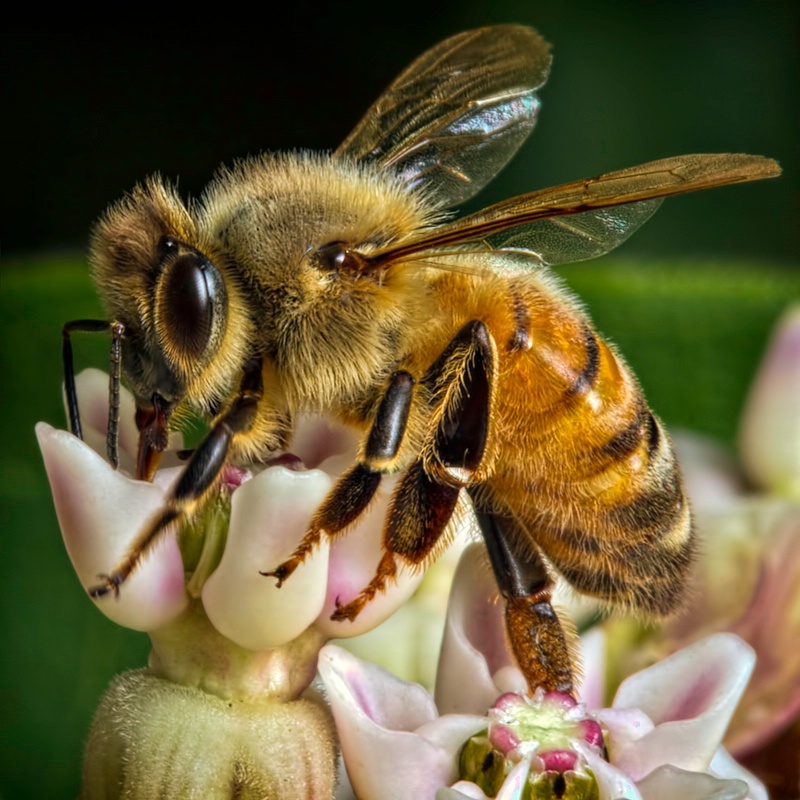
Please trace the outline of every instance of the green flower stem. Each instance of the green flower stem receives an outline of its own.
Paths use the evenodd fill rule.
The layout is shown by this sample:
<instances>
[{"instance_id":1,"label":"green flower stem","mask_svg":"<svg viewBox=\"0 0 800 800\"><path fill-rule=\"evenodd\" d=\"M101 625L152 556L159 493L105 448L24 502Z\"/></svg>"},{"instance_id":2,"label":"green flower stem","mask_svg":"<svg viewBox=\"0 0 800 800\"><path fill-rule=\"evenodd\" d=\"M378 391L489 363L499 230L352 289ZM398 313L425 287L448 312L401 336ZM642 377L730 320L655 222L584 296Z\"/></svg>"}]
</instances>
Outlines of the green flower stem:
<instances>
[{"instance_id":1,"label":"green flower stem","mask_svg":"<svg viewBox=\"0 0 800 800\"><path fill-rule=\"evenodd\" d=\"M149 634L153 645L149 660L149 670L152 675L188 687L194 687L222 699L246 702L286 702L296 700L306 689L314 678L319 651L326 641L322 634L312 626L286 645L262 652L254 652L241 647L222 636L210 623L199 601L192 601L186 613L176 622Z\"/></svg>"}]
</instances>

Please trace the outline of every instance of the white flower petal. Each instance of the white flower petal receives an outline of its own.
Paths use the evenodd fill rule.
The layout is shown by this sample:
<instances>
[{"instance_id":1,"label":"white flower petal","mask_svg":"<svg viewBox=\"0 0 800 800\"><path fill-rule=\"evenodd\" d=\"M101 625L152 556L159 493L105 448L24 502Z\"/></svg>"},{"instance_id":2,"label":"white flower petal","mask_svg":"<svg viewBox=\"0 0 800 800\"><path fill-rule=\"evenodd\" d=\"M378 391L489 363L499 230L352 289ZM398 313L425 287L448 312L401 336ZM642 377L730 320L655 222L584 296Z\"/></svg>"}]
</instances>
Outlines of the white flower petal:
<instances>
[{"instance_id":1,"label":"white flower petal","mask_svg":"<svg viewBox=\"0 0 800 800\"><path fill-rule=\"evenodd\" d=\"M721 780L707 773L690 772L670 765L665 765L656 769L638 783L643 800L695 800L745 800L748 796L748 785L742 780Z\"/></svg>"},{"instance_id":2,"label":"white flower petal","mask_svg":"<svg viewBox=\"0 0 800 800\"><path fill-rule=\"evenodd\" d=\"M800 304L789 309L777 325L746 402L740 425L739 442L743 465L754 482L777 493L800 499Z\"/></svg>"},{"instance_id":3,"label":"white flower petal","mask_svg":"<svg viewBox=\"0 0 800 800\"><path fill-rule=\"evenodd\" d=\"M725 748L721 747L717 750L711 763L711 770L714 775L724 779L733 779L743 781L748 785L749 789L747 796L749 800L769 800L769 795L763 783L754 775L742 766L729 754Z\"/></svg>"},{"instance_id":4,"label":"white flower petal","mask_svg":"<svg viewBox=\"0 0 800 800\"><path fill-rule=\"evenodd\" d=\"M496 797L496 800L522 800L523 795L531 765L532 756L528 756L518 763L509 773Z\"/></svg>"},{"instance_id":5,"label":"white flower petal","mask_svg":"<svg viewBox=\"0 0 800 800\"><path fill-rule=\"evenodd\" d=\"M598 785L600 800L642 800L642 796L633 781L624 773L609 763L591 747L584 742L575 742L574 747L584 758L592 772Z\"/></svg>"},{"instance_id":6,"label":"white flower petal","mask_svg":"<svg viewBox=\"0 0 800 800\"><path fill-rule=\"evenodd\" d=\"M641 709L656 726L635 742L623 747L612 737L609 743L614 763L637 780L664 763L692 771L703 771L708 768L752 671L755 659L754 651L736 635L720 633L695 643L641 672L626 679L620 687L613 704L613 709Z\"/></svg>"},{"instance_id":7,"label":"white flower petal","mask_svg":"<svg viewBox=\"0 0 800 800\"><path fill-rule=\"evenodd\" d=\"M464 551L455 576L449 606L437 677L435 694L438 706L442 713L484 713L501 693L492 676L498 674L507 685L518 683L514 674L507 671L509 667L514 669L505 643L503 603L494 601L498 593L489 569L484 548L479 544L473 544Z\"/></svg>"},{"instance_id":8,"label":"white flower petal","mask_svg":"<svg viewBox=\"0 0 800 800\"><path fill-rule=\"evenodd\" d=\"M580 644L583 678L579 688L579 701L585 704L587 709L591 710L602 707L604 703L605 683L606 645L606 635L603 627L597 626L580 636Z\"/></svg>"},{"instance_id":9,"label":"white flower petal","mask_svg":"<svg viewBox=\"0 0 800 800\"><path fill-rule=\"evenodd\" d=\"M343 649L328 644L320 653L319 672L325 686L337 726L348 774L356 795L364 800L434 800L437 789L451 783L456 776L456 755L458 746L487 725L485 717L471 716L451 717L441 723L446 732L444 736L435 730L436 710L430 697L419 685L405 683L379 667L361 661ZM438 745L437 741L447 741L447 746Z\"/></svg>"},{"instance_id":10,"label":"white flower petal","mask_svg":"<svg viewBox=\"0 0 800 800\"><path fill-rule=\"evenodd\" d=\"M233 494L229 533L223 557L218 567L205 583L202 593L204 607L211 622L222 634L243 647L257 651L266 650L287 643L308 628L319 614L325 599L328 564L328 545L325 541L297 569L282 586L278 588L276 579L259 574L276 567L291 555L308 526L314 513L332 485L330 477L321 470L293 471L280 466L263 471L237 489Z\"/></svg>"},{"instance_id":11,"label":"white flower petal","mask_svg":"<svg viewBox=\"0 0 800 800\"><path fill-rule=\"evenodd\" d=\"M444 787L439 789L436 794L435 800L475 800L489 800L484 792L475 784L468 781L460 781L449 787Z\"/></svg>"},{"instance_id":12,"label":"white flower petal","mask_svg":"<svg viewBox=\"0 0 800 800\"><path fill-rule=\"evenodd\" d=\"M672 429L670 433L684 479L686 489L695 511L721 510L727 508L744 490L743 480L734 455L713 438L692 432Z\"/></svg>"},{"instance_id":13,"label":"white flower petal","mask_svg":"<svg viewBox=\"0 0 800 800\"><path fill-rule=\"evenodd\" d=\"M514 766L504 780L494 800L522 800L531 766L532 755L529 755ZM489 800L481 788L469 781L459 781L448 789L442 789L437 792L436 800L459 800L459 798L468 798L472 800Z\"/></svg>"},{"instance_id":14,"label":"white flower petal","mask_svg":"<svg viewBox=\"0 0 800 800\"><path fill-rule=\"evenodd\" d=\"M396 580L389 582L385 591L377 594L364 608L354 621L332 621L330 617L336 609L338 600L342 605L350 602L367 586L375 575L383 553L382 544L382 533L390 499L397 477L384 477L373 501L367 511L353 528L335 540L331 547L328 585L325 602L316 624L319 630L331 638L345 638L358 635L372 629L393 613L411 596L422 579L424 572L403 567L401 560L397 559L399 570Z\"/></svg>"},{"instance_id":15,"label":"white flower petal","mask_svg":"<svg viewBox=\"0 0 800 800\"><path fill-rule=\"evenodd\" d=\"M74 377L84 440L97 453L105 459L107 453L106 436L109 407L109 375L99 370L90 367ZM121 385L120 390L120 407L118 437L120 468L130 474L134 475L138 448L139 433L135 423L135 401L130 391ZM178 432L172 432L169 437L168 451L176 451L183 448L183 436ZM165 452L161 465L170 467L180 465L173 453Z\"/></svg>"},{"instance_id":16,"label":"white flower petal","mask_svg":"<svg viewBox=\"0 0 800 800\"><path fill-rule=\"evenodd\" d=\"M36 429L50 482L57 515L67 549L78 576L85 588L96 585L100 574L110 572L123 556L152 515L163 506L165 495L164 487L130 479L114 470L88 446L67 432L59 431L41 422ZM184 587L184 569L175 537L167 534L151 550L137 569L125 582L117 598L107 596L94 601L99 609L116 623L137 630L153 630L175 619L186 607L188 600ZM176 479L178 472L161 476L166 479Z\"/></svg>"}]
</instances>

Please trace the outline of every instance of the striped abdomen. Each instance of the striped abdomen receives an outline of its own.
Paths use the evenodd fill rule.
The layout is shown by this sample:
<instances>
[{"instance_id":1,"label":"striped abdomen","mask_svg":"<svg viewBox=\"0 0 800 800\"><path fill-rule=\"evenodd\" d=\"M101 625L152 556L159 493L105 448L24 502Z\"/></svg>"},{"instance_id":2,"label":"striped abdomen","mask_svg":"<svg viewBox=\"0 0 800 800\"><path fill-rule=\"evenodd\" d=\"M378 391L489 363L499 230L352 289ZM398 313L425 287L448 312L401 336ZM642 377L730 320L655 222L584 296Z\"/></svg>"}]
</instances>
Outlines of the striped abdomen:
<instances>
[{"instance_id":1,"label":"striped abdomen","mask_svg":"<svg viewBox=\"0 0 800 800\"><path fill-rule=\"evenodd\" d=\"M650 613L665 614L676 608L683 599L683 584L695 551L690 511L671 443L660 421L648 409L637 381L619 355L597 336L583 313L562 292L541 292L541 286L527 280L511 284L514 329L501 325L493 332L502 356L495 411L496 458L485 501L499 510L504 507L518 518L534 542L558 570L578 591Z\"/></svg>"}]
</instances>

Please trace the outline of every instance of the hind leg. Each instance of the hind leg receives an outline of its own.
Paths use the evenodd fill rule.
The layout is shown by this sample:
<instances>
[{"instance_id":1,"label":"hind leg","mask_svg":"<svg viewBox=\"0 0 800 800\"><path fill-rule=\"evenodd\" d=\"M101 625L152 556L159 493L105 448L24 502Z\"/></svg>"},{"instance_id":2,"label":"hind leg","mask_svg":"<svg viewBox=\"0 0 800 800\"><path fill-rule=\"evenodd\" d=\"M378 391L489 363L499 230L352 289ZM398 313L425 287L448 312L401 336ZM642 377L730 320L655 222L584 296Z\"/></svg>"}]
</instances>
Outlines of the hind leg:
<instances>
[{"instance_id":1,"label":"hind leg","mask_svg":"<svg viewBox=\"0 0 800 800\"><path fill-rule=\"evenodd\" d=\"M530 544L530 536L514 518L486 512L476 511L478 519L498 587L506 604L505 621L507 636L516 661L527 681L531 692L540 687L546 691L558 691L575 695L575 679L568 638L550 601L553 582L541 557Z\"/></svg>"}]
</instances>

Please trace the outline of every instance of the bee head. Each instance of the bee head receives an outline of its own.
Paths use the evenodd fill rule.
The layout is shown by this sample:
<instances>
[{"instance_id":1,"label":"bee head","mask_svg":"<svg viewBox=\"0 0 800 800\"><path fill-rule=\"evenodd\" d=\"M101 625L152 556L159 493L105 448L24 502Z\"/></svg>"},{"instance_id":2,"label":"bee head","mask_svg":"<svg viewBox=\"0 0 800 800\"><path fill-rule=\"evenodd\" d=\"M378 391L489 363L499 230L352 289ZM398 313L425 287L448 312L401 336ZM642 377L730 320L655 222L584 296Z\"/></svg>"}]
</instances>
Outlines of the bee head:
<instances>
[{"instance_id":1,"label":"bee head","mask_svg":"<svg viewBox=\"0 0 800 800\"><path fill-rule=\"evenodd\" d=\"M225 392L232 377L220 368L218 355L227 343L228 359L239 365L242 353L228 342L229 291L226 280L209 251L198 238L194 215L173 189L155 177L109 209L94 230L91 252L94 279L110 316L125 326L121 363L141 409L159 405L169 414L185 397L201 406L213 405Z\"/></svg>"}]
</instances>

